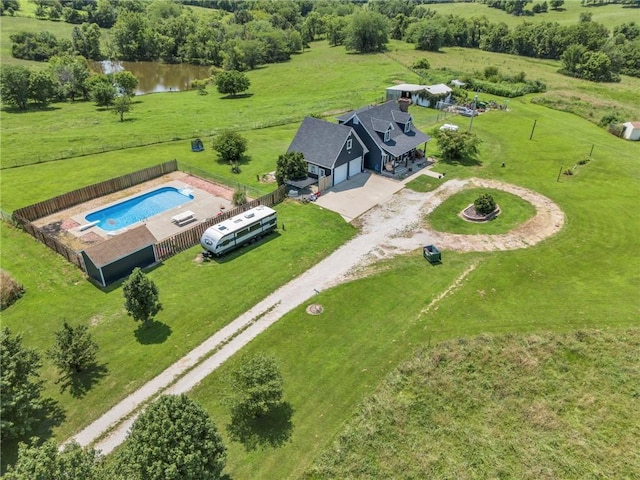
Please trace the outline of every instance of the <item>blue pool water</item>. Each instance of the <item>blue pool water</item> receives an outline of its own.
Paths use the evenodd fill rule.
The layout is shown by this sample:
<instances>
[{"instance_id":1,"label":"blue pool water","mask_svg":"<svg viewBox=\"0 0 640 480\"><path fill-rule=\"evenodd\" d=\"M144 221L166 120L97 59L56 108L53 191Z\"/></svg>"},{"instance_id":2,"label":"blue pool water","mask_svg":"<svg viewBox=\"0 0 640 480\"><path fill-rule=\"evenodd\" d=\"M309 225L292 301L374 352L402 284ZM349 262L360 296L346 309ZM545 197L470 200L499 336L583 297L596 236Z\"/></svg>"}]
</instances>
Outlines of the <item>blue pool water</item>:
<instances>
[{"instance_id":1,"label":"blue pool water","mask_svg":"<svg viewBox=\"0 0 640 480\"><path fill-rule=\"evenodd\" d=\"M171 208L179 206L192 201L194 197L190 194L184 194L174 187L164 187L124 201L92 213L85 217L88 223L98 221L97 226L108 231L115 231L163 212Z\"/></svg>"}]
</instances>

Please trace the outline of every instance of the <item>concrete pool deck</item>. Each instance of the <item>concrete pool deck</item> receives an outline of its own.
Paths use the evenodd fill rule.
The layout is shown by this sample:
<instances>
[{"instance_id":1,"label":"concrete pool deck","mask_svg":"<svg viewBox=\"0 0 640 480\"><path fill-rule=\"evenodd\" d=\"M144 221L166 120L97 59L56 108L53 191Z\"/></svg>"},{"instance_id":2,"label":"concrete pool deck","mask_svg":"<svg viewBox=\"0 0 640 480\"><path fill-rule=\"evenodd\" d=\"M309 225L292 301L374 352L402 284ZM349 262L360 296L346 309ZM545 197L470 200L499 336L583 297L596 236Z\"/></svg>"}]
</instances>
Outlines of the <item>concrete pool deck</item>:
<instances>
[{"instance_id":1,"label":"concrete pool deck","mask_svg":"<svg viewBox=\"0 0 640 480\"><path fill-rule=\"evenodd\" d=\"M102 238L107 239L136 227L144 223L158 241L171 236L210 217L214 217L216 214L232 207L232 203L227 199L215 196L183 181L173 180L135 193L112 202L106 203L96 208L71 216L72 220L80 225L67 231L73 235L80 237L90 232L94 233ZM163 187L173 187L179 190L187 189L194 198L179 206L170 208L145 220L137 222L118 230L112 231L105 230L86 221L86 216L97 211L156 190ZM193 212L194 221L180 226L172 221L173 217L186 211Z\"/></svg>"},{"instance_id":2,"label":"concrete pool deck","mask_svg":"<svg viewBox=\"0 0 640 480\"><path fill-rule=\"evenodd\" d=\"M85 218L88 214L166 186L182 189L189 189L194 199L180 206L171 208L142 222L138 222L126 227L126 231L144 224L159 242L216 215L220 212L233 207L231 200L233 195L232 189L212 183L184 172L174 172L153 180L91 200L35 221L34 224L69 247L79 251L115 236L118 232L122 233L125 229L114 232L108 232L88 222ZM181 226L173 222L171 218L188 210L194 213L194 220Z\"/></svg>"}]
</instances>

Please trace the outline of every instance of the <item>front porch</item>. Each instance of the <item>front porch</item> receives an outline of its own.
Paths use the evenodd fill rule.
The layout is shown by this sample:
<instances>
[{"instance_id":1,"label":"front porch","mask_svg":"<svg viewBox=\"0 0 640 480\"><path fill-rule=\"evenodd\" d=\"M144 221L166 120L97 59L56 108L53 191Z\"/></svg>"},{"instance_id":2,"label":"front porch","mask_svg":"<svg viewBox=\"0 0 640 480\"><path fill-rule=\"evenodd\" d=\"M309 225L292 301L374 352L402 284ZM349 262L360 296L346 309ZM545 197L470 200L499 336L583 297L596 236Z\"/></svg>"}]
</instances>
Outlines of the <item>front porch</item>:
<instances>
[{"instance_id":1,"label":"front porch","mask_svg":"<svg viewBox=\"0 0 640 480\"><path fill-rule=\"evenodd\" d=\"M435 163L435 159L431 157L424 157L424 154L419 150L414 151L401 157L395 157L384 162L384 167L381 172L375 172L379 173L383 176L401 180L417 172L434 164Z\"/></svg>"}]
</instances>

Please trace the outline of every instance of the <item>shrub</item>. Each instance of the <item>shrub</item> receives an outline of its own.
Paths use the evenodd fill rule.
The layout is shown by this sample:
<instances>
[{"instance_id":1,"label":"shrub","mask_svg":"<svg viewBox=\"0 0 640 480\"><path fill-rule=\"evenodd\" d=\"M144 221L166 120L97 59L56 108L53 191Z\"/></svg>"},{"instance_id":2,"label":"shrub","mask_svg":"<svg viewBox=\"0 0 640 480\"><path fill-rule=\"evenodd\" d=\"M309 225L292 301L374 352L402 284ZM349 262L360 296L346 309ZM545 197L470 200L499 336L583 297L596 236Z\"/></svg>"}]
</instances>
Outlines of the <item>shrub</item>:
<instances>
[{"instance_id":1,"label":"shrub","mask_svg":"<svg viewBox=\"0 0 640 480\"><path fill-rule=\"evenodd\" d=\"M582 159L578 161L579 166L580 165L584 165L586 164L590 161L590 157L587 155L585 155Z\"/></svg>"},{"instance_id":2,"label":"shrub","mask_svg":"<svg viewBox=\"0 0 640 480\"><path fill-rule=\"evenodd\" d=\"M563 173L565 174L563 175L572 176L574 174L573 170L570 168L566 169Z\"/></svg>"},{"instance_id":3,"label":"shrub","mask_svg":"<svg viewBox=\"0 0 640 480\"><path fill-rule=\"evenodd\" d=\"M482 215L488 215L496 209L496 204L493 198L490 194L483 194L474 201L474 205L476 212Z\"/></svg>"},{"instance_id":4,"label":"shrub","mask_svg":"<svg viewBox=\"0 0 640 480\"><path fill-rule=\"evenodd\" d=\"M0 270L0 310L3 310L11 305L20 298L21 298L24 293L24 287L6 272L4 270Z\"/></svg>"},{"instance_id":5,"label":"shrub","mask_svg":"<svg viewBox=\"0 0 640 480\"><path fill-rule=\"evenodd\" d=\"M246 193L243 189L238 189L234 191L232 199L233 204L238 206L239 205L245 204L247 202Z\"/></svg>"}]
</instances>

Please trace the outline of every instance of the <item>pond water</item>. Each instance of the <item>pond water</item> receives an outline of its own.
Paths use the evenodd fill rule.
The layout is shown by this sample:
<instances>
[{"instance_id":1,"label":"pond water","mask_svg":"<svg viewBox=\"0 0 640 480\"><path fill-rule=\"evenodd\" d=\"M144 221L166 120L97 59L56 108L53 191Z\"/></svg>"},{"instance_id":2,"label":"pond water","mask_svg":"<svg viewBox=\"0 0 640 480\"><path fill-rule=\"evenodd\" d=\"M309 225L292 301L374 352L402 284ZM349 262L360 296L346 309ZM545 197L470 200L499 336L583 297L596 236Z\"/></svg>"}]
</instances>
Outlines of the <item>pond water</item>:
<instances>
[{"instance_id":1,"label":"pond water","mask_svg":"<svg viewBox=\"0 0 640 480\"><path fill-rule=\"evenodd\" d=\"M135 93L138 95L152 93L188 90L192 81L198 79L204 79L210 77L210 67L184 64L166 64L155 62L101 61L103 62L90 62L91 69L97 72L106 74L126 70L130 72L138 79L139 83Z\"/></svg>"}]
</instances>

